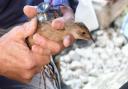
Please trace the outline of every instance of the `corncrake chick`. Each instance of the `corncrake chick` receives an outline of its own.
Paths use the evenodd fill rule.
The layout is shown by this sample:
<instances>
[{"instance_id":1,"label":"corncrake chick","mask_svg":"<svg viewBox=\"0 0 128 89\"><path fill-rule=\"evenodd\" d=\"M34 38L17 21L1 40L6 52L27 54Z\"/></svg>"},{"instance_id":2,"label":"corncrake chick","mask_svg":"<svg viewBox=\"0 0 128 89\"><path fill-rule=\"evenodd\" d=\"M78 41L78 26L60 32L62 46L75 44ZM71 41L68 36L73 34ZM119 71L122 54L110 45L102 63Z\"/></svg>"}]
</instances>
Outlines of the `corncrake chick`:
<instances>
[{"instance_id":1,"label":"corncrake chick","mask_svg":"<svg viewBox=\"0 0 128 89\"><path fill-rule=\"evenodd\" d=\"M90 40L94 41L94 40L91 34L86 26L82 23L77 22L75 23L72 22L66 23L64 28L62 29L57 29L59 30L54 29L51 25L51 22L50 21L46 21L42 23L39 23L37 29L36 33L37 33L42 36L48 39L59 43L63 42L64 37L69 34L73 35L73 36L76 40L79 39L86 40ZM34 41L31 35L29 38L28 36L27 42L30 48L31 48L31 47L34 43Z\"/></svg>"}]
</instances>

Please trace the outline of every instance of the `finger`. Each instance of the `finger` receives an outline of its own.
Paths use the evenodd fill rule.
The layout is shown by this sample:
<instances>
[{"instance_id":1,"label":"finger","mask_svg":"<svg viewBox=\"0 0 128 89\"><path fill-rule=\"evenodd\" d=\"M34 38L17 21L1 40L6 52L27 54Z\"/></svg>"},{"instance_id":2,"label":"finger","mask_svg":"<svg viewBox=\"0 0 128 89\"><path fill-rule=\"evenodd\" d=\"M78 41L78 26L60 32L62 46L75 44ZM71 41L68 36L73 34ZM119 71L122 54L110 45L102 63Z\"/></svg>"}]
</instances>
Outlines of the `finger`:
<instances>
[{"instance_id":1,"label":"finger","mask_svg":"<svg viewBox=\"0 0 128 89\"><path fill-rule=\"evenodd\" d=\"M30 18L32 18L37 15L37 11L36 6L34 6L26 5L23 10L25 15Z\"/></svg>"},{"instance_id":2,"label":"finger","mask_svg":"<svg viewBox=\"0 0 128 89\"><path fill-rule=\"evenodd\" d=\"M31 21L27 22L24 24L16 27L11 30L9 34L13 36L11 37L15 37L13 38L17 39L15 38L20 39L24 39L31 35L35 32L37 26L37 22L36 18L33 18Z\"/></svg>"},{"instance_id":3,"label":"finger","mask_svg":"<svg viewBox=\"0 0 128 89\"><path fill-rule=\"evenodd\" d=\"M54 19L52 22L52 27L55 29L63 29L64 27L65 22L63 18L64 17L59 17L61 18Z\"/></svg>"},{"instance_id":4,"label":"finger","mask_svg":"<svg viewBox=\"0 0 128 89\"><path fill-rule=\"evenodd\" d=\"M43 48L47 48L46 41L46 39L42 36L40 36L37 32L35 35L34 33L33 39L35 43L35 44L39 45Z\"/></svg>"},{"instance_id":5,"label":"finger","mask_svg":"<svg viewBox=\"0 0 128 89\"><path fill-rule=\"evenodd\" d=\"M32 51L36 54L43 55L41 56L45 55L44 56L46 55L50 55L51 53L49 49L43 48L41 46L37 45L33 45L32 47Z\"/></svg>"},{"instance_id":6,"label":"finger","mask_svg":"<svg viewBox=\"0 0 128 89\"><path fill-rule=\"evenodd\" d=\"M48 38L42 37L38 35L37 39L36 37L33 38L37 41L35 43L38 45L42 46L41 47L50 49L52 54L54 53L58 53L59 52L64 48L63 44L52 41L47 39Z\"/></svg>"},{"instance_id":7,"label":"finger","mask_svg":"<svg viewBox=\"0 0 128 89\"><path fill-rule=\"evenodd\" d=\"M65 14L68 9L68 6L60 6L61 13L64 14Z\"/></svg>"},{"instance_id":8,"label":"finger","mask_svg":"<svg viewBox=\"0 0 128 89\"><path fill-rule=\"evenodd\" d=\"M49 40L44 37L43 37L38 34L37 34L32 38L35 40L35 44L42 46L41 47L50 49L52 54L55 54L59 52L63 49L64 49L64 47L63 43L59 43Z\"/></svg>"},{"instance_id":9,"label":"finger","mask_svg":"<svg viewBox=\"0 0 128 89\"><path fill-rule=\"evenodd\" d=\"M34 18L29 22L25 23L23 26L24 29L22 29L23 38L25 38L33 34L35 31L37 27L37 20L38 19Z\"/></svg>"},{"instance_id":10,"label":"finger","mask_svg":"<svg viewBox=\"0 0 128 89\"><path fill-rule=\"evenodd\" d=\"M51 52L53 55L58 53L64 49L64 45L61 43L59 43L49 40L47 43L48 48L52 51Z\"/></svg>"},{"instance_id":11,"label":"finger","mask_svg":"<svg viewBox=\"0 0 128 89\"><path fill-rule=\"evenodd\" d=\"M63 15L63 18L65 23L68 22L74 22L74 18L75 20L74 16L75 17L72 9L68 6L61 6L60 8Z\"/></svg>"},{"instance_id":12,"label":"finger","mask_svg":"<svg viewBox=\"0 0 128 89\"><path fill-rule=\"evenodd\" d=\"M67 47L71 45L72 44L74 44L72 43L76 40L75 39L72 35L68 35L67 37L66 35L63 41L64 46Z\"/></svg>"}]
</instances>

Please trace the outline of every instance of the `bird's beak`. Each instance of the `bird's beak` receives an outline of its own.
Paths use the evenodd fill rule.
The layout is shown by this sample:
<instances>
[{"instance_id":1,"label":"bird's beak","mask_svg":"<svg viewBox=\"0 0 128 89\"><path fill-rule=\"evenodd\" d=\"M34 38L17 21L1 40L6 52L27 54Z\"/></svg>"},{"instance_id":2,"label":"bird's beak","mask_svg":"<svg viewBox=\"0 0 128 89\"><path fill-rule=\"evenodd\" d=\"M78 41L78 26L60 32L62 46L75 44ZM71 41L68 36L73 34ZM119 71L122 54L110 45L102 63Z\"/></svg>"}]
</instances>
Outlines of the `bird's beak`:
<instances>
[{"instance_id":1,"label":"bird's beak","mask_svg":"<svg viewBox=\"0 0 128 89\"><path fill-rule=\"evenodd\" d=\"M94 44L96 40L93 38L91 34L90 33L90 37L93 42Z\"/></svg>"},{"instance_id":2,"label":"bird's beak","mask_svg":"<svg viewBox=\"0 0 128 89\"><path fill-rule=\"evenodd\" d=\"M92 40L94 44L96 41L93 37Z\"/></svg>"}]
</instances>

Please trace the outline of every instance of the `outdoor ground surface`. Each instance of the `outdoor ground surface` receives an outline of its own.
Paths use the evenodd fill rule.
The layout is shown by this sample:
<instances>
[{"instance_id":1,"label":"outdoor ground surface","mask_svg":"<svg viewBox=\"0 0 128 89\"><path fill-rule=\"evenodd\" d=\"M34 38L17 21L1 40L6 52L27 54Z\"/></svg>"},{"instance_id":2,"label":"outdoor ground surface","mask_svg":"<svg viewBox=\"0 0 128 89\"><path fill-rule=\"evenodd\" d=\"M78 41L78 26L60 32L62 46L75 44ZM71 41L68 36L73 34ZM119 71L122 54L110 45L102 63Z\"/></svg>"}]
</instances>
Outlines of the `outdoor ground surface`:
<instances>
[{"instance_id":1,"label":"outdoor ground surface","mask_svg":"<svg viewBox=\"0 0 128 89\"><path fill-rule=\"evenodd\" d=\"M94 38L96 38L96 42L94 43L80 42L76 42L79 44L74 44L74 46L63 52L62 51L61 58L61 71L62 77L65 83L71 87L73 89L117 89L123 85L128 79L128 55L127 50L128 52L128 46L127 41L123 35L122 34L120 28L120 26L115 26L104 30L101 29L97 31L93 34ZM116 24L119 25L121 25L120 21L117 20Z\"/></svg>"}]
</instances>

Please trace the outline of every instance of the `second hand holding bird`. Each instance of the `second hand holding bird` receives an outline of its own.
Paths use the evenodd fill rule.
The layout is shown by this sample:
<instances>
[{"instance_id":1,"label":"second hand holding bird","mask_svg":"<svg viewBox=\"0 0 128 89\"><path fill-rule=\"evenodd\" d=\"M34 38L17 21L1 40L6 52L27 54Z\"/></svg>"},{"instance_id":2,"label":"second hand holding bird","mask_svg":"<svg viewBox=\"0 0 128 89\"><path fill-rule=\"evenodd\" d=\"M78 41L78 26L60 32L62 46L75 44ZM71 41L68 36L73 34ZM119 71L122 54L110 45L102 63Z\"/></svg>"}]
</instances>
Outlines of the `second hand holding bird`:
<instances>
[{"instance_id":1,"label":"second hand holding bird","mask_svg":"<svg viewBox=\"0 0 128 89\"><path fill-rule=\"evenodd\" d=\"M42 21L38 23L37 30L38 31L34 32L39 34L38 37L39 39L39 36L42 36L49 40L53 41L61 45L61 47L60 46L56 47L50 46L50 44L44 44L47 45L48 47L52 52L53 53L59 53L52 50L58 49L61 50L60 51L65 48L63 47L68 47L70 44L74 42L74 38L77 39L89 40L93 38L92 37L88 30L88 29L84 24L80 23L74 23L73 21L74 17L70 8L67 7L67 8L63 6L62 8L61 6L61 10L64 15L63 16L53 20L51 23L51 21ZM30 38L29 36L27 42L30 48L31 48L31 46L35 43L34 40L36 37L31 36ZM41 17L41 15L39 12L38 19L42 18L45 14L43 13ZM45 7L42 5L48 5L45 3L38 5L41 6ZM70 36L72 39L73 40L69 42L70 38L69 40ZM43 17L43 20L48 19L44 17ZM35 42L40 44L41 41L37 42ZM63 48L61 49L59 49L60 48L58 47ZM63 44L65 45L62 45Z\"/></svg>"},{"instance_id":2,"label":"second hand holding bird","mask_svg":"<svg viewBox=\"0 0 128 89\"><path fill-rule=\"evenodd\" d=\"M90 33L89 32L88 28L83 24L81 23L76 23L70 22L65 24L63 29L55 30L54 29L51 25L51 22L49 21L46 22L38 24L37 32L35 33L37 33L41 36L43 36L48 39L56 42L62 44L63 42L63 40L65 36L71 34L77 41L77 39L88 40L93 40L93 39ZM28 44L31 48L32 45L34 45L34 41L32 37L32 36L28 38Z\"/></svg>"}]
</instances>

